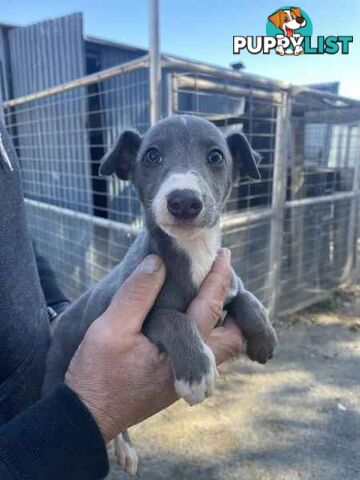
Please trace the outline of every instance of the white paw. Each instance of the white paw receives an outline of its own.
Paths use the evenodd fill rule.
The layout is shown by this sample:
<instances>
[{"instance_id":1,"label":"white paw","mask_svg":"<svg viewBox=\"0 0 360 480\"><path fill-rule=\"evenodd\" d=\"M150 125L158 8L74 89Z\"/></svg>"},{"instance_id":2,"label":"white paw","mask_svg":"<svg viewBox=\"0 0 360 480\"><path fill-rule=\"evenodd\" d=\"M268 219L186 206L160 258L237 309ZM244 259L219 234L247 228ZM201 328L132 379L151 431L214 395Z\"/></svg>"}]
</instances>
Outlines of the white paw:
<instances>
[{"instance_id":1,"label":"white paw","mask_svg":"<svg viewBox=\"0 0 360 480\"><path fill-rule=\"evenodd\" d=\"M131 475L136 475L138 467L139 461L137 454L134 448L127 442L123 438L122 434L119 434L115 439L115 452L118 464L128 473Z\"/></svg>"},{"instance_id":2,"label":"white paw","mask_svg":"<svg viewBox=\"0 0 360 480\"><path fill-rule=\"evenodd\" d=\"M214 390L215 381L218 375L215 358L210 348L205 343L203 346L204 351L210 362L210 368L207 374L204 375L200 381L191 383L184 380L179 380L175 379L175 389L178 396L182 398L191 406L200 403L213 394Z\"/></svg>"}]
</instances>

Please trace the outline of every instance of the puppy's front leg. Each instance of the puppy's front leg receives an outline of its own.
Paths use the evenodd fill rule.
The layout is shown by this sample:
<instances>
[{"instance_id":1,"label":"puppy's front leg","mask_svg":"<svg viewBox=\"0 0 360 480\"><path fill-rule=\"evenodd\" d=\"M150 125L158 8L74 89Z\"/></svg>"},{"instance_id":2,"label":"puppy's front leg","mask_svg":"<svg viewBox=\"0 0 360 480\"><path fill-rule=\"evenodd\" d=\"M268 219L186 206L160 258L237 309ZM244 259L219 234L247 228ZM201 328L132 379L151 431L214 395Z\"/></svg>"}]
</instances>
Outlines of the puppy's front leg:
<instances>
[{"instance_id":1,"label":"puppy's front leg","mask_svg":"<svg viewBox=\"0 0 360 480\"><path fill-rule=\"evenodd\" d=\"M154 311L146 321L143 332L150 340L158 346L160 350L167 352L171 360L174 372L175 380L175 389L178 395L183 398L190 406L201 402L213 393L215 380L217 375L216 365L214 356L211 350L203 341L193 321L180 312L163 309L159 309Z\"/></svg>"},{"instance_id":2,"label":"puppy's front leg","mask_svg":"<svg viewBox=\"0 0 360 480\"><path fill-rule=\"evenodd\" d=\"M138 467L139 460L136 452L131 442L128 432L126 430L118 435L114 440L114 444L115 452L118 464L127 472L131 475L136 475Z\"/></svg>"},{"instance_id":3,"label":"puppy's front leg","mask_svg":"<svg viewBox=\"0 0 360 480\"><path fill-rule=\"evenodd\" d=\"M234 272L230 293L230 299L226 304L225 308L234 319L241 330L247 343L247 353L250 359L263 364L272 358L274 349L277 345L277 335L269 319L265 308L257 298L250 292L246 290L240 278Z\"/></svg>"}]
</instances>

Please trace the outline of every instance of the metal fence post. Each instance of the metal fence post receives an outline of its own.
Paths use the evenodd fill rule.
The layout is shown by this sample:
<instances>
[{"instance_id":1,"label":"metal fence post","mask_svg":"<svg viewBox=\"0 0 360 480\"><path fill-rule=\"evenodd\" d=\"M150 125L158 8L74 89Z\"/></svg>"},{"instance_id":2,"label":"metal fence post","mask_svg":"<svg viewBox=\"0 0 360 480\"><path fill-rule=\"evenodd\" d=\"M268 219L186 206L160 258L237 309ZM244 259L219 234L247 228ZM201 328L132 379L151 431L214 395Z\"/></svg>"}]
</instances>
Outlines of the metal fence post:
<instances>
[{"instance_id":1,"label":"metal fence post","mask_svg":"<svg viewBox=\"0 0 360 480\"><path fill-rule=\"evenodd\" d=\"M280 294L281 264L283 248L284 219L286 195L287 171L288 134L291 116L291 99L287 93L283 93L281 101L277 108L274 160L273 182L272 189L272 213L270 242L269 265L269 287L270 291L268 308L270 316L274 319L278 312L278 302Z\"/></svg>"},{"instance_id":2,"label":"metal fence post","mask_svg":"<svg viewBox=\"0 0 360 480\"><path fill-rule=\"evenodd\" d=\"M150 108L150 124L153 125L160 119L161 111L161 61L160 44L159 21L159 0L149 0L149 27L150 37L149 60L149 86Z\"/></svg>"},{"instance_id":3,"label":"metal fence post","mask_svg":"<svg viewBox=\"0 0 360 480\"><path fill-rule=\"evenodd\" d=\"M360 124L356 126L350 127L349 137L351 137L352 130L356 128L354 165L354 171L352 189L354 196L350 201L349 227L348 231L347 248L347 261L343 279L342 280L346 282L352 282L357 280L360 278L356 278L360 272L360 263L357 241L358 243L359 229L357 224L357 220L359 204L360 182L360 143L359 139L360 129ZM349 143L352 142L350 138Z\"/></svg>"},{"instance_id":4,"label":"metal fence post","mask_svg":"<svg viewBox=\"0 0 360 480\"><path fill-rule=\"evenodd\" d=\"M357 194L357 219L356 217L357 223L357 231L355 237L355 266L353 274L352 281L354 283L359 283L360 281L360 225L359 227L360 221L360 189L358 189Z\"/></svg>"},{"instance_id":5,"label":"metal fence post","mask_svg":"<svg viewBox=\"0 0 360 480\"><path fill-rule=\"evenodd\" d=\"M167 116L171 116L177 113L178 111L178 82L176 74L171 73L167 75Z\"/></svg>"},{"instance_id":6,"label":"metal fence post","mask_svg":"<svg viewBox=\"0 0 360 480\"><path fill-rule=\"evenodd\" d=\"M2 95L2 90L0 87L0 121L2 121L5 125L5 118L4 105Z\"/></svg>"}]
</instances>

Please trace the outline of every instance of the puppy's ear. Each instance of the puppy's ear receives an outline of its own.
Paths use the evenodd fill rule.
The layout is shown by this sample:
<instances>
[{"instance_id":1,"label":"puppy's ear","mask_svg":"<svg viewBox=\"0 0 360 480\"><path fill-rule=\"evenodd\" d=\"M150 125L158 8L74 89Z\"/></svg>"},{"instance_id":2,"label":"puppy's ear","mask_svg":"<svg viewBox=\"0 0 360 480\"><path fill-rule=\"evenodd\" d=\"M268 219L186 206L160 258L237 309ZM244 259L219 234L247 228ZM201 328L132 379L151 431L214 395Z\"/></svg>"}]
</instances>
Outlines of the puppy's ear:
<instances>
[{"instance_id":1,"label":"puppy's ear","mask_svg":"<svg viewBox=\"0 0 360 480\"><path fill-rule=\"evenodd\" d=\"M302 17L301 10L299 7L294 7L290 8L290 11L294 13L296 17Z\"/></svg>"},{"instance_id":2,"label":"puppy's ear","mask_svg":"<svg viewBox=\"0 0 360 480\"><path fill-rule=\"evenodd\" d=\"M110 175L114 173L122 180L128 180L132 171L142 139L139 133L135 131L127 130L122 133L112 150L106 154L101 163L99 170L99 175Z\"/></svg>"},{"instance_id":3,"label":"puppy's ear","mask_svg":"<svg viewBox=\"0 0 360 480\"><path fill-rule=\"evenodd\" d=\"M268 17L268 20L274 24L276 28L279 28L281 25L282 11L278 11Z\"/></svg>"},{"instance_id":4,"label":"puppy's ear","mask_svg":"<svg viewBox=\"0 0 360 480\"><path fill-rule=\"evenodd\" d=\"M261 160L261 156L252 149L245 135L239 133L235 133L227 136L227 143L233 159L234 179L235 183L239 179L240 175L244 174L256 180L260 180L261 176L257 167L257 163Z\"/></svg>"}]
</instances>

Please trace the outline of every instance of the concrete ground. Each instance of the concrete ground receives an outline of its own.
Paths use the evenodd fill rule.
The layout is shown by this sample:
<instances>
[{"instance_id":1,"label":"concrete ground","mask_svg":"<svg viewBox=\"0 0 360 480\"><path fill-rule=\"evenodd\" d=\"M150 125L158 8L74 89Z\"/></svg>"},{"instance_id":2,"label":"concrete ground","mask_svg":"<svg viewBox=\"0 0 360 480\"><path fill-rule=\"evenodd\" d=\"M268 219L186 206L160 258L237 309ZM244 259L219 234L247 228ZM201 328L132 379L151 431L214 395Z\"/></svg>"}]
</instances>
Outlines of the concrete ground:
<instances>
[{"instance_id":1,"label":"concrete ground","mask_svg":"<svg viewBox=\"0 0 360 480\"><path fill-rule=\"evenodd\" d=\"M201 405L190 408L182 401L140 425L132 429L132 438L141 460L140 478L144 480L322 480L360 480L360 286L336 293L331 300L281 321L277 326L281 345L273 361L264 367L252 363L244 357L221 368L216 394ZM124 479L128 477L115 466L108 479Z\"/></svg>"}]
</instances>

